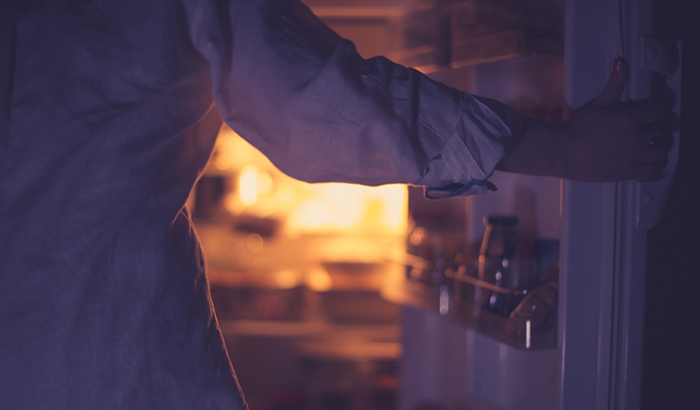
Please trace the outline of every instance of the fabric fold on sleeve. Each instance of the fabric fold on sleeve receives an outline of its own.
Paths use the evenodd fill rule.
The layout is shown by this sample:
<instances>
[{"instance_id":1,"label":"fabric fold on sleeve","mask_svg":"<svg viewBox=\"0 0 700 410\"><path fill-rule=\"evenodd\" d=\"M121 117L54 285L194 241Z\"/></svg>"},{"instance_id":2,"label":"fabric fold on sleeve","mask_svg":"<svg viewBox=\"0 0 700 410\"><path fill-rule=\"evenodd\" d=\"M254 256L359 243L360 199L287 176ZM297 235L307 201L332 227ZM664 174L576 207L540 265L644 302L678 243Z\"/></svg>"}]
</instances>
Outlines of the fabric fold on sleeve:
<instances>
[{"instance_id":1,"label":"fabric fold on sleeve","mask_svg":"<svg viewBox=\"0 0 700 410\"><path fill-rule=\"evenodd\" d=\"M468 94L434 81L415 70L407 68L380 57L365 60L358 54L350 41L340 40L329 50L327 38L317 38L325 29L306 13L300 18L298 11L309 10L296 0L204 0L204 8L198 11L192 34L193 42L210 64L214 98L223 119L239 134L264 153L279 169L293 177L310 182L345 182L369 185L404 183L426 187L426 197L437 197L478 194L494 188L488 179L498 163L515 144L522 128L522 118L511 108L495 101Z\"/></svg>"},{"instance_id":2,"label":"fabric fold on sleeve","mask_svg":"<svg viewBox=\"0 0 700 410\"><path fill-rule=\"evenodd\" d=\"M445 146L442 156L446 164L457 175L461 175L461 179L457 181L451 181L444 185L435 187L427 186L424 191L427 199L440 199L455 196L482 194L489 190L496 191L496 186L487 180L493 172L498 163L512 150L521 134L523 125L523 117L512 108L493 100L464 93L463 113L455 127L455 132Z\"/></svg>"}]
</instances>

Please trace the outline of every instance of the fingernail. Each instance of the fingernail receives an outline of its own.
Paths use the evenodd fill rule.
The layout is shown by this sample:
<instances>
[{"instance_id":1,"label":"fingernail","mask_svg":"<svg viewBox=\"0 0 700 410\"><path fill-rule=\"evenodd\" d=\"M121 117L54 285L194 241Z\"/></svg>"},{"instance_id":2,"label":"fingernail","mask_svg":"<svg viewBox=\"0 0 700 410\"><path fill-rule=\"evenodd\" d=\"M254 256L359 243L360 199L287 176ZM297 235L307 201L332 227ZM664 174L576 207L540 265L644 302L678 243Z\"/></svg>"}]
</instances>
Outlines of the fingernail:
<instances>
[{"instance_id":1,"label":"fingernail","mask_svg":"<svg viewBox=\"0 0 700 410\"><path fill-rule=\"evenodd\" d=\"M615 58L613 62L613 71L614 73L618 73L622 71L623 65L623 61L621 57L619 56Z\"/></svg>"}]
</instances>

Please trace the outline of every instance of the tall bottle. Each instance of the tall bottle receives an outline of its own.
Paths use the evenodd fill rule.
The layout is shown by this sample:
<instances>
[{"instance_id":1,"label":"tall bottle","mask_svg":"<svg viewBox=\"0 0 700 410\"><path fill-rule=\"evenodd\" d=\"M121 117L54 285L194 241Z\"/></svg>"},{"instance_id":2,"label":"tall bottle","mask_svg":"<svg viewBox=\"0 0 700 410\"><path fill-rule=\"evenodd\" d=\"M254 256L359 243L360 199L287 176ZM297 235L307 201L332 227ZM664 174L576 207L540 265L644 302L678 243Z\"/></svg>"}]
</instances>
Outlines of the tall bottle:
<instances>
[{"instance_id":1,"label":"tall bottle","mask_svg":"<svg viewBox=\"0 0 700 410\"><path fill-rule=\"evenodd\" d=\"M517 217L511 216L487 216L483 220L486 228L480 250L478 265L478 273L479 279L499 287L509 289L513 279L513 261L518 243L516 228L518 221ZM514 306L514 296L506 293L483 289L479 290L482 307L506 317L508 317Z\"/></svg>"}]
</instances>

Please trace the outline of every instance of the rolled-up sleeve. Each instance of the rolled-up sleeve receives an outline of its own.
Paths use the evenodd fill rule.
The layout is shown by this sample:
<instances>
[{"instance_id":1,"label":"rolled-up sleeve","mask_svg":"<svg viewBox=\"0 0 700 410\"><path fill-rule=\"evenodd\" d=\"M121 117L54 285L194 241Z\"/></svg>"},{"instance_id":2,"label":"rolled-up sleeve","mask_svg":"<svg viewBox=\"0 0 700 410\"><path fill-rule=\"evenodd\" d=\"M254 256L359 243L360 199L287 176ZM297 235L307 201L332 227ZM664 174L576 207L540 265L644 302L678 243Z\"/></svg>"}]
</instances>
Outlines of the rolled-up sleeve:
<instances>
[{"instance_id":1,"label":"rolled-up sleeve","mask_svg":"<svg viewBox=\"0 0 700 410\"><path fill-rule=\"evenodd\" d=\"M487 180L497 164L515 144L522 126L522 118L510 107L445 86L412 69L398 65L382 57L363 59L349 40L339 40L329 47L327 41L297 13L301 4L292 0L203 0L194 16L191 28L193 42L210 64L214 100L225 122L244 138L263 152L279 169L293 177L310 182L345 182L373 185L404 183L425 186L427 196L436 197L482 193L492 186Z\"/></svg>"}]
</instances>

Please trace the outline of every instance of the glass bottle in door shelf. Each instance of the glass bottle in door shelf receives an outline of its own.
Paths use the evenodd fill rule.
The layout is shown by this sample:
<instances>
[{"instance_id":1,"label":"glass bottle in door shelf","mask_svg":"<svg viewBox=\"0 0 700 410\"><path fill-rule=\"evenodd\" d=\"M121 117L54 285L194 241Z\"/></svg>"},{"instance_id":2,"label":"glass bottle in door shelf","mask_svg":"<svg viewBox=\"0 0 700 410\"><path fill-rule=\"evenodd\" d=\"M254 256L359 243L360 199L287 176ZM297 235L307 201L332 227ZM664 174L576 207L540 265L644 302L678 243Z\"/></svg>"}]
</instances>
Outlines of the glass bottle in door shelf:
<instances>
[{"instance_id":1,"label":"glass bottle in door shelf","mask_svg":"<svg viewBox=\"0 0 700 410\"><path fill-rule=\"evenodd\" d=\"M486 229L482 243L478 263L478 278L482 281L489 283L500 288L512 288L513 277L511 264L514 259L515 253L518 243L518 237L515 228L518 223L518 218L510 216L485 216L484 221ZM476 298L483 308L507 317L514 306L513 295L482 288L478 288Z\"/></svg>"},{"instance_id":2,"label":"glass bottle in door shelf","mask_svg":"<svg viewBox=\"0 0 700 410\"><path fill-rule=\"evenodd\" d=\"M523 298L526 293L538 283L541 272L538 262L534 255L536 246L530 241L520 238L516 230L518 218L514 216L485 216L484 221L486 229L482 242L478 262L478 279L493 286L492 290L482 287L477 290L477 303L481 302L481 306L507 318Z\"/></svg>"}]
</instances>

